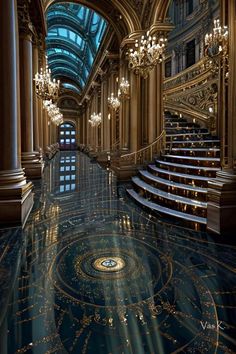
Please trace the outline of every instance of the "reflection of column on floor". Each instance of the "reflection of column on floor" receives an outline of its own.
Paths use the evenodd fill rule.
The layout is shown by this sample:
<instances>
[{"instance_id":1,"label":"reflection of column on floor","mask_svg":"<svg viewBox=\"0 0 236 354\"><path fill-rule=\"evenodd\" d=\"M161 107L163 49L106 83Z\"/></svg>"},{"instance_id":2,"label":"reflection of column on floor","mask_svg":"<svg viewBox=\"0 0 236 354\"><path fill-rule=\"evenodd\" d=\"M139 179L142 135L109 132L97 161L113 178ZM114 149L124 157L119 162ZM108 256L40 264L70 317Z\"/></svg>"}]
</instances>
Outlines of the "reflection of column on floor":
<instances>
[{"instance_id":1,"label":"reflection of column on floor","mask_svg":"<svg viewBox=\"0 0 236 354\"><path fill-rule=\"evenodd\" d=\"M0 1L0 13L4 14L1 19L0 24L0 87L3 88L0 96L1 116L0 143L0 223L25 223L33 204L32 183L26 183L26 179L23 171L21 167L20 150L20 126L18 117L20 112L19 98L19 73L17 68L19 68L18 61L18 31L16 25L16 3L14 0Z\"/></svg>"},{"instance_id":2,"label":"reflection of column on floor","mask_svg":"<svg viewBox=\"0 0 236 354\"><path fill-rule=\"evenodd\" d=\"M22 138L21 142L22 146L22 164L25 169L26 174L28 178L40 178L42 173L42 162L41 164L39 153L34 151L34 136L33 107L33 67L32 44L32 33L30 27L30 23L29 10L25 4L18 6L19 29L20 33L20 44L19 48L20 52L20 77L21 119L21 128Z\"/></svg>"}]
</instances>

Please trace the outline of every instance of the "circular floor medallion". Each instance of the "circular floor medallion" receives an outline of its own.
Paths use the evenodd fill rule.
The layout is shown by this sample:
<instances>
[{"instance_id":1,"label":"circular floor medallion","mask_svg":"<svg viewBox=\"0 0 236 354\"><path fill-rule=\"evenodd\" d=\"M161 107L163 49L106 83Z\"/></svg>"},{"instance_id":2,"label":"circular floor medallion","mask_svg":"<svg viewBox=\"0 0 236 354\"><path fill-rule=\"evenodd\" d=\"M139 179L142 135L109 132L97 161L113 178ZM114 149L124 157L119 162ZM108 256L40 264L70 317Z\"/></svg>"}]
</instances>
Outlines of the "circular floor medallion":
<instances>
[{"instance_id":1,"label":"circular floor medallion","mask_svg":"<svg viewBox=\"0 0 236 354\"><path fill-rule=\"evenodd\" d=\"M104 272L116 272L122 270L125 266L125 261L121 258L116 256L112 256L110 257L101 257L95 260L93 264L93 266L96 270Z\"/></svg>"}]
</instances>

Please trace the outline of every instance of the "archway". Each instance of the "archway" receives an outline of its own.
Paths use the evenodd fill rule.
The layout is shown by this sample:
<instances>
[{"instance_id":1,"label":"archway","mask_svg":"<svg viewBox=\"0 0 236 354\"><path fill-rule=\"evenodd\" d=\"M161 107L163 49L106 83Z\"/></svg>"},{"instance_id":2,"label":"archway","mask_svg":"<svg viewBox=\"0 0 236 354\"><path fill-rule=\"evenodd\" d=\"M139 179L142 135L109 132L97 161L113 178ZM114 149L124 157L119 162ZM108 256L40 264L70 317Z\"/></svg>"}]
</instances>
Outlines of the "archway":
<instances>
[{"instance_id":1,"label":"archway","mask_svg":"<svg viewBox=\"0 0 236 354\"><path fill-rule=\"evenodd\" d=\"M76 129L75 125L70 122L66 122L68 121L64 122L59 126L59 142L60 150L75 150L77 149L76 136Z\"/></svg>"}]
</instances>

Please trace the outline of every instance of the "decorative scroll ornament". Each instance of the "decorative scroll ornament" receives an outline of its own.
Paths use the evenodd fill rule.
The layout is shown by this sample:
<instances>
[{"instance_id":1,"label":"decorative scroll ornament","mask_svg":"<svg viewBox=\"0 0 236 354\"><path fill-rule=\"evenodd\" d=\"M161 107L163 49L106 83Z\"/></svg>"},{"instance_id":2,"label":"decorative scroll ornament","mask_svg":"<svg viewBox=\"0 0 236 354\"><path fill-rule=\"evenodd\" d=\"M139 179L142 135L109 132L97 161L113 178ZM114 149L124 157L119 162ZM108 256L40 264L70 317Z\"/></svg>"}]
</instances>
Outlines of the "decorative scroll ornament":
<instances>
[{"instance_id":1,"label":"decorative scroll ornament","mask_svg":"<svg viewBox=\"0 0 236 354\"><path fill-rule=\"evenodd\" d=\"M89 122L90 123L92 127L96 127L100 125L102 117L101 118L101 113L97 114L94 112L91 116Z\"/></svg>"},{"instance_id":2,"label":"decorative scroll ornament","mask_svg":"<svg viewBox=\"0 0 236 354\"><path fill-rule=\"evenodd\" d=\"M143 78L147 78L150 72L156 65L164 60L164 53L166 45L167 40L163 35L158 38L155 36L150 36L149 30L146 35L141 36L140 40L137 39L135 42L134 48L130 48L127 54L129 62L129 68L136 74L140 74Z\"/></svg>"}]
</instances>

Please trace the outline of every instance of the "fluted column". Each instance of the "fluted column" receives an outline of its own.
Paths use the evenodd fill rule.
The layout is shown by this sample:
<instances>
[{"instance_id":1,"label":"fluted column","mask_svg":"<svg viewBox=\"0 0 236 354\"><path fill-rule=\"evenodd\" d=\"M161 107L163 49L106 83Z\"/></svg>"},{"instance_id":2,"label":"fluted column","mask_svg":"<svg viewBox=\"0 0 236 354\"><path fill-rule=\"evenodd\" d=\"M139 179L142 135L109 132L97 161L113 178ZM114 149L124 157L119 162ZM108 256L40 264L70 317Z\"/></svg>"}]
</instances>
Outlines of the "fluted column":
<instances>
[{"instance_id":1,"label":"fluted column","mask_svg":"<svg viewBox=\"0 0 236 354\"><path fill-rule=\"evenodd\" d=\"M0 13L2 16L0 23L0 87L1 91L0 95L1 117L0 142L0 223L3 224L25 223L33 204L32 183L27 183L24 173L21 166L20 151L20 131L19 98L18 45L17 10L15 0L0 1Z\"/></svg>"},{"instance_id":2,"label":"fluted column","mask_svg":"<svg viewBox=\"0 0 236 354\"><path fill-rule=\"evenodd\" d=\"M42 164L40 160L38 152L34 152L34 141L33 100L33 66L32 37L30 21L28 10L24 2L19 2L18 10L19 18L20 44L19 51L20 49L20 85L21 113L22 155L22 164L25 169L26 175L29 178L40 178L42 174Z\"/></svg>"}]
</instances>

